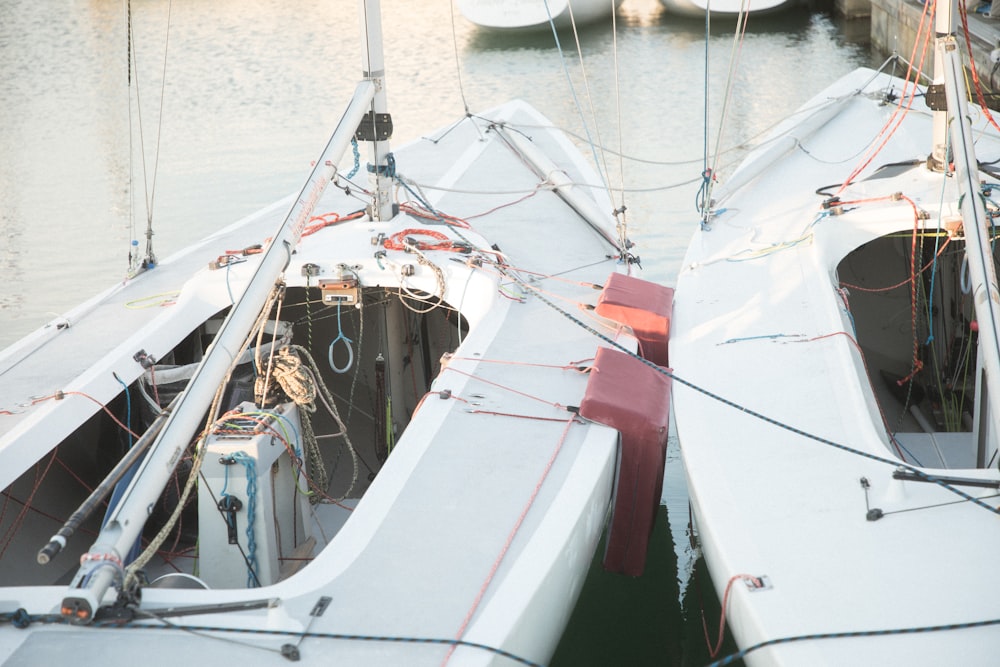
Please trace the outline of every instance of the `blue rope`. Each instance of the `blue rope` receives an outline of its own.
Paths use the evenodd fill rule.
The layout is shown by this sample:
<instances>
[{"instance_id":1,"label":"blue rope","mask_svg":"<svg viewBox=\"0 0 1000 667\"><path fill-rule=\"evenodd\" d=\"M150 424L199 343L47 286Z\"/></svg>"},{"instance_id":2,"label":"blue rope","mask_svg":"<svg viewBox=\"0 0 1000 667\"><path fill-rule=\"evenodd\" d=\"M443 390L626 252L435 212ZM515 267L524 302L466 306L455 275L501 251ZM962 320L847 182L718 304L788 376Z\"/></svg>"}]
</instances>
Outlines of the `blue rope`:
<instances>
[{"instance_id":1,"label":"blue rope","mask_svg":"<svg viewBox=\"0 0 1000 667\"><path fill-rule=\"evenodd\" d=\"M230 277L230 269L232 264L231 262L226 264L225 283L226 281L227 292L230 299L230 305L235 305L235 299L231 288Z\"/></svg>"},{"instance_id":2,"label":"blue rope","mask_svg":"<svg viewBox=\"0 0 1000 667\"><path fill-rule=\"evenodd\" d=\"M352 136L351 142L354 160L354 164L352 170L346 175L346 179L350 179L357 174L360 168L360 154L357 139Z\"/></svg>"},{"instance_id":3,"label":"blue rope","mask_svg":"<svg viewBox=\"0 0 1000 667\"><path fill-rule=\"evenodd\" d=\"M396 178L396 165L394 156L391 152L386 155L386 164L383 166L379 166L371 164L367 164L367 171L370 173L379 173L387 176L391 178Z\"/></svg>"},{"instance_id":4,"label":"blue rope","mask_svg":"<svg viewBox=\"0 0 1000 667\"><path fill-rule=\"evenodd\" d=\"M131 404L129 388L127 384L114 372L113 376L118 383L122 386L125 395L126 405L126 423L129 449L133 444L132 428L131 421Z\"/></svg>"},{"instance_id":5,"label":"blue rope","mask_svg":"<svg viewBox=\"0 0 1000 667\"><path fill-rule=\"evenodd\" d=\"M330 367L335 373L342 374L347 372L353 364L353 349L351 345L352 340L344 335L341 322L341 304L338 300L337 307L337 317L338 335L330 344L328 348L328 362ZM348 353L347 363L342 367L339 367L335 364L333 356L334 347L339 341L343 341Z\"/></svg>"},{"instance_id":6,"label":"blue rope","mask_svg":"<svg viewBox=\"0 0 1000 667\"><path fill-rule=\"evenodd\" d=\"M243 451L237 451L229 456L232 460L244 466L246 470L247 515L245 532L247 540L247 552L246 557L248 569L247 578L247 588L253 588L259 586L256 574L259 568L256 557L256 545L254 528L257 497L256 460ZM227 492L229 477L229 466L225 466L224 485L219 495L222 499L229 497Z\"/></svg>"},{"instance_id":7,"label":"blue rope","mask_svg":"<svg viewBox=\"0 0 1000 667\"><path fill-rule=\"evenodd\" d=\"M134 476L139 466L138 462L132 466L115 486L108 502L108 506L102 524L102 529L106 524L109 516L117 505ZM128 448L131 449L134 443L132 434L131 413L131 403L129 387L117 374L113 373L115 380L123 387L126 404L126 420L128 443ZM138 537L126 556L124 562L126 564L131 563L140 553L140 539Z\"/></svg>"},{"instance_id":8,"label":"blue rope","mask_svg":"<svg viewBox=\"0 0 1000 667\"><path fill-rule=\"evenodd\" d=\"M929 298L927 315L928 319L928 328L929 334L925 344L929 344L934 340L933 329L933 312L934 290L936 279L938 253L940 241L941 223L942 222L940 212L938 218L938 225L937 229L938 233L935 237L935 251L931 271L931 280L929 290ZM943 210L943 205L946 178L942 183L941 194L941 205L938 211ZM950 139L946 143L946 151L949 147ZM916 275L912 278L916 281Z\"/></svg>"}]
</instances>

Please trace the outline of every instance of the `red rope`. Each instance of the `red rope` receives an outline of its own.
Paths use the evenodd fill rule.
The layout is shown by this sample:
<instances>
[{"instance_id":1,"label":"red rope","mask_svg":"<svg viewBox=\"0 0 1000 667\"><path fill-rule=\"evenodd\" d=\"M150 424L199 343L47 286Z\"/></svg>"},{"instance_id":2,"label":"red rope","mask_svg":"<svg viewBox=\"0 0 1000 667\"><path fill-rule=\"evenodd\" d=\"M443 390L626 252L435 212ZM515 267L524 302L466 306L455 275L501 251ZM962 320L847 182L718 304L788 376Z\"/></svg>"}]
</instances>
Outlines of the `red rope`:
<instances>
[{"instance_id":1,"label":"red rope","mask_svg":"<svg viewBox=\"0 0 1000 667\"><path fill-rule=\"evenodd\" d=\"M910 275L911 279L911 324L913 343L913 357L911 369L911 373L907 376L906 381L912 379L923 366L919 358L919 341L917 331L917 278L916 264L917 244L919 232L919 214L915 203L910 198L903 198L910 203L914 211L914 225L911 243Z\"/></svg>"},{"instance_id":2,"label":"red rope","mask_svg":"<svg viewBox=\"0 0 1000 667\"><path fill-rule=\"evenodd\" d=\"M32 406L50 400L61 400L68 396L77 395L88 399L98 404L107 415L120 427L127 433L131 434L134 438L140 437L133 432L111 412L109 408L96 398L85 393L76 391L57 391L55 393L32 400L30 404Z\"/></svg>"},{"instance_id":3,"label":"red rope","mask_svg":"<svg viewBox=\"0 0 1000 667\"><path fill-rule=\"evenodd\" d=\"M61 459L57 457L55 462L59 464L60 467L76 481L80 484L81 487L89 493L93 492L93 488L88 484L73 470Z\"/></svg>"},{"instance_id":4,"label":"red rope","mask_svg":"<svg viewBox=\"0 0 1000 667\"><path fill-rule=\"evenodd\" d=\"M928 12L934 3L929 2L925 4L909 61L899 102L896 108L876 137L874 141L885 135L882 141L861 164L857 166L839 188L838 192L842 192L874 159L884 147L894 133L899 127L912 106L916 96L917 84L913 81L913 91L908 93L909 83L917 48L921 43L921 33L926 30L923 40L923 45L918 66L918 71L922 69L931 35L931 24L934 14L932 10L928 18ZM908 100L904 110L903 106L904 100Z\"/></svg>"},{"instance_id":5,"label":"red rope","mask_svg":"<svg viewBox=\"0 0 1000 667\"><path fill-rule=\"evenodd\" d=\"M465 250L466 246L458 246L446 235L435 230L412 228L408 228L394 234L383 241L383 248L391 250L405 250L407 246L404 242L404 238L415 236L429 237L438 240L435 242L417 241L413 246L420 250L431 250L460 251Z\"/></svg>"},{"instance_id":6,"label":"red rope","mask_svg":"<svg viewBox=\"0 0 1000 667\"><path fill-rule=\"evenodd\" d=\"M840 286L860 291L873 293L878 292L887 292L913 282L914 278L911 276L898 283L887 287L873 288L869 288L842 282ZM918 275L922 274L928 270L937 260L943 253L945 249L950 243L952 238L948 236L935 255L934 259L929 260L919 272Z\"/></svg>"},{"instance_id":7,"label":"red rope","mask_svg":"<svg viewBox=\"0 0 1000 667\"><path fill-rule=\"evenodd\" d=\"M423 207L417 206L412 203L404 203L400 205L400 210L405 212L412 216L437 221L442 221L453 226L465 229L471 229L471 225L466 220L450 215L437 212L431 212Z\"/></svg>"},{"instance_id":8,"label":"red rope","mask_svg":"<svg viewBox=\"0 0 1000 667\"><path fill-rule=\"evenodd\" d=\"M267 433L280 441L286 450L293 465L306 481L309 488L320 497L328 502L353 513L353 508L343 504L330 496L310 477L305 469L303 460L295 453L294 449L284 436L274 427L273 423L265 419L239 412L234 410L220 417L216 423L221 423L229 419L237 419L249 421L264 427ZM246 429L230 429L214 428L211 432L215 434L247 434Z\"/></svg>"},{"instance_id":9,"label":"red rope","mask_svg":"<svg viewBox=\"0 0 1000 667\"><path fill-rule=\"evenodd\" d=\"M311 218L301 234L301 238L311 235L327 227L352 220L358 219L364 215L364 211L358 211L344 216L334 212L330 212L318 215Z\"/></svg>"},{"instance_id":10,"label":"red rope","mask_svg":"<svg viewBox=\"0 0 1000 667\"><path fill-rule=\"evenodd\" d=\"M525 518L532 506L565 442L571 426L577 418L574 414L566 421L566 425L545 467L532 492L515 523L472 604L461 624L459 629L455 636L456 640L461 640L469 624L498 570ZM452 643L441 665L448 663L457 645Z\"/></svg>"},{"instance_id":11,"label":"red rope","mask_svg":"<svg viewBox=\"0 0 1000 667\"><path fill-rule=\"evenodd\" d=\"M718 654L721 648L723 642L727 611L728 602L732 586L735 581L740 580L758 582L760 578L747 574L738 574L732 576L729 580L725 589L721 605L721 609L717 640L713 646L709 636L707 624L703 614L702 621L704 634L709 652L710 658L714 659Z\"/></svg>"},{"instance_id":12,"label":"red rope","mask_svg":"<svg viewBox=\"0 0 1000 667\"><path fill-rule=\"evenodd\" d=\"M996 123L991 114L982 91L982 87L973 55L970 34L966 13L965 11L958 11L961 17L966 44L972 78L978 101L982 111L990 124L1000 132L1000 126Z\"/></svg>"},{"instance_id":13,"label":"red rope","mask_svg":"<svg viewBox=\"0 0 1000 667\"><path fill-rule=\"evenodd\" d=\"M813 342L837 336L844 336L853 344L857 351L865 369L865 375L869 381L869 385L885 429L889 438L901 459L905 460L905 456L901 448L892 431L874 386L872 383L871 376L863 349L855 338L850 334L844 331L838 331L831 333L818 336L804 340L794 342ZM849 305L845 298L845 306L849 310Z\"/></svg>"},{"instance_id":14,"label":"red rope","mask_svg":"<svg viewBox=\"0 0 1000 667\"><path fill-rule=\"evenodd\" d=\"M524 397L549 405L558 409L566 409L565 406L518 390L501 384L490 381L470 373L456 369L451 366L447 366L442 369L442 373L446 370L454 372L484 383L494 386Z\"/></svg>"},{"instance_id":15,"label":"red rope","mask_svg":"<svg viewBox=\"0 0 1000 667\"><path fill-rule=\"evenodd\" d=\"M3 546L0 550L0 559L2 559L24 521L29 509L32 509L31 504L43 481L56 458L56 451L53 451L51 456L43 471L39 474L39 465L36 463L35 470L36 472L34 485L28 497L24 502L21 510L12 522L5 533L3 540Z\"/></svg>"}]
</instances>

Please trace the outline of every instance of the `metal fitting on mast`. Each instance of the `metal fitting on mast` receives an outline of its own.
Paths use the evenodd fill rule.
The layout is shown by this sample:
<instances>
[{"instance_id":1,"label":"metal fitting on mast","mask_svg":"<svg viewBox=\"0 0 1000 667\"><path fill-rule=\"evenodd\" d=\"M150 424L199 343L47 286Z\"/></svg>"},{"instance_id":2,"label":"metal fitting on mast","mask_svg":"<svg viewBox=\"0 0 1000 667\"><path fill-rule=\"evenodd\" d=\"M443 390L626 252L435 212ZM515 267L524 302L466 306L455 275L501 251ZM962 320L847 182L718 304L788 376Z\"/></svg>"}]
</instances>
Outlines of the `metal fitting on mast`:
<instances>
[{"instance_id":1,"label":"metal fitting on mast","mask_svg":"<svg viewBox=\"0 0 1000 667\"><path fill-rule=\"evenodd\" d=\"M375 93L370 110L359 125L355 138L369 143L371 159L369 167L369 177L373 198L369 211L371 218L377 221L387 221L393 218L397 210L392 199L392 184L395 173L394 161L390 151L389 139L392 132L392 122L387 107L381 21L379 0L359 0L359 10L361 18L362 56L362 76L374 84Z\"/></svg>"}]
</instances>

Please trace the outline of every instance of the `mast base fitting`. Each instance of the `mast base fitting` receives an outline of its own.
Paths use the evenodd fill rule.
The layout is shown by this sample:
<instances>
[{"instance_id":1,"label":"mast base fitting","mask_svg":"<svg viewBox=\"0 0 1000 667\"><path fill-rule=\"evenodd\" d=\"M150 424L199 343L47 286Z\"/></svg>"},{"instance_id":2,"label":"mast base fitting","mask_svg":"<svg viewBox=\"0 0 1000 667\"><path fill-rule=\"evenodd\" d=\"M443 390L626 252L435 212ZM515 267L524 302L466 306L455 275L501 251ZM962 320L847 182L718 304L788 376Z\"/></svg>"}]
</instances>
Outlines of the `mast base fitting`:
<instances>
[{"instance_id":1,"label":"mast base fitting","mask_svg":"<svg viewBox=\"0 0 1000 667\"><path fill-rule=\"evenodd\" d=\"M391 115L387 113L375 113L369 110L364 116L355 133L355 139L359 141L385 141L391 138L393 127Z\"/></svg>"}]
</instances>

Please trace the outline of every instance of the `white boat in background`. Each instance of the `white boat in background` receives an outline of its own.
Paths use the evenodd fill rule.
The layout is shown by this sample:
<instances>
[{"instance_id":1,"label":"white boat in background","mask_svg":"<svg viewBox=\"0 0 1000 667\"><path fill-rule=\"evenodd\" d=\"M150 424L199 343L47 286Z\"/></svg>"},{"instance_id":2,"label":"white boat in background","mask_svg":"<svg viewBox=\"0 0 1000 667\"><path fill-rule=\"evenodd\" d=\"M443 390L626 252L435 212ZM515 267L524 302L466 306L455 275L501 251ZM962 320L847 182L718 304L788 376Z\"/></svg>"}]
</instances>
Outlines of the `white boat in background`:
<instances>
[{"instance_id":1,"label":"white boat in background","mask_svg":"<svg viewBox=\"0 0 1000 667\"><path fill-rule=\"evenodd\" d=\"M531 29L548 28L553 22L556 28L566 28L574 24L582 25L611 17L624 0L457 0L457 5L461 13L466 19L480 27L495 29Z\"/></svg>"},{"instance_id":2,"label":"white boat in background","mask_svg":"<svg viewBox=\"0 0 1000 667\"><path fill-rule=\"evenodd\" d=\"M302 191L161 262L148 261L146 270L67 313L0 353L0 657L5 665L255 664L440 665L542 664L549 660L565 627L604 529L609 529L605 568L632 576L641 573L662 483L670 382L641 360L664 364L671 291L636 278L625 227L614 223L612 203L599 187L599 178L569 140L527 104L516 101L464 119L429 139L390 151L391 122L381 50L377 0L360 0L366 43L362 80ZM371 159L364 183L337 170L353 140L369 149Z\"/></svg>"},{"instance_id":3,"label":"white boat in background","mask_svg":"<svg viewBox=\"0 0 1000 667\"><path fill-rule=\"evenodd\" d=\"M983 109L966 102L965 77L950 11L938 2L938 23L917 34L937 35L934 84L926 89L881 71L859 70L828 87L775 129L721 186L687 252L678 278L670 347L674 378L674 411L700 547L739 651L715 664L741 659L748 665L994 665L1000 652L999 551L1000 354L994 218L1000 210L992 195L999 184L1000 132Z\"/></svg>"},{"instance_id":4,"label":"white boat in background","mask_svg":"<svg viewBox=\"0 0 1000 667\"><path fill-rule=\"evenodd\" d=\"M805 6L806 2L802 0L659 0L663 7L670 13L683 16L704 18L707 11L712 17L721 18L735 18L741 15L760 15L769 14Z\"/></svg>"}]
</instances>

